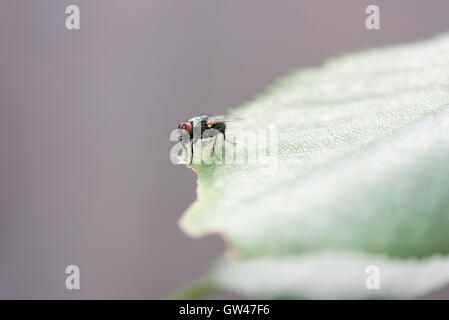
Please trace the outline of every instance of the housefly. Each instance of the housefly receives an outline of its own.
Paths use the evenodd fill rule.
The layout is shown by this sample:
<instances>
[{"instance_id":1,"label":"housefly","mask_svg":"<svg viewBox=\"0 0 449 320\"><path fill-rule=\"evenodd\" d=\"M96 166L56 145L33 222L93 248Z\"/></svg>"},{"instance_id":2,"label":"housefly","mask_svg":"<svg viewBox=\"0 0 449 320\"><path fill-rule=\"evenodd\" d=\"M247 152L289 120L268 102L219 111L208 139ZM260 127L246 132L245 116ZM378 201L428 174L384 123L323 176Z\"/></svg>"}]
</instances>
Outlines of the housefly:
<instances>
[{"instance_id":1,"label":"housefly","mask_svg":"<svg viewBox=\"0 0 449 320\"><path fill-rule=\"evenodd\" d=\"M178 128L180 131L179 137L179 141L187 152L186 141L186 134L182 134L186 132L190 141L191 155L190 163L192 163L193 157L193 144L199 139L211 138L214 137L214 141L212 151L215 156L215 145L219 134L223 134L224 141L234 144L233 142L226 140L226 122L242 120L241 118L237 118L224 115L203 115L201 116L196 116L188 120L179 123Z\"/></svg>"}]
</instances>

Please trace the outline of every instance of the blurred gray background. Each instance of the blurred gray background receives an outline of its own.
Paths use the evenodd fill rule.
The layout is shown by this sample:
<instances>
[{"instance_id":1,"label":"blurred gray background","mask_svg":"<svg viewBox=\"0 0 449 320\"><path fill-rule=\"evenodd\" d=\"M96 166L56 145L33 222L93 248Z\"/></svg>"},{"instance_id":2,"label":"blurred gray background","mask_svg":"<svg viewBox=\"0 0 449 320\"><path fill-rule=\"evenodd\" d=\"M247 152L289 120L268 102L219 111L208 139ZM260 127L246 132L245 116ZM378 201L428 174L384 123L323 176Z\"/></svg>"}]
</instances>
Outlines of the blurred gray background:
<instances>
[{"instance_id":1,"label":"blurred gray background","mask_svg":"<svg viewBox=\"0 0 449 320\"><path fill-rule=\"evenodd\" d=\"M194 0L182 1L40 0L0 0L0 298L162 298L203 274L213 260L223 252L225 245L217 235L198 240L187 238L178 227L177 220L195 198L196 180L194 173L185 167L171 165L169 133L181 120L203 113L220 114L251 99L278 78L296 68L320 64L330 57L361 49L423 39L449 30L449 2L445 0L350 1ZM365 9L368 4L377 4L381 11L381 29L373 32L365 28ZM65 28L65 7L70 4L79 5L81 13L81 30L69 31ZM65 266L75 264L81 268L81 290L68 291L65 287ZM431 295L437 298L449 297L445 291Z\"/></svg>"}]
</instances>

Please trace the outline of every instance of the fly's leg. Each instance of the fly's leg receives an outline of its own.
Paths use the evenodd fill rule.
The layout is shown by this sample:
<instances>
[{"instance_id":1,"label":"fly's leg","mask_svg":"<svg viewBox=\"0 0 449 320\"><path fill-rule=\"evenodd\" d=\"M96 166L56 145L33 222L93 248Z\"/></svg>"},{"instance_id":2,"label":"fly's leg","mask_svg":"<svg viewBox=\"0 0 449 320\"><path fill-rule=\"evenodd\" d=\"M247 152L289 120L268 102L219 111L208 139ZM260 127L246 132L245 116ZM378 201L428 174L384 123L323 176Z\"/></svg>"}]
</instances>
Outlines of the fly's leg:
<instances>
[{"instance_id":1,"label":"fly's leg","mask_svg":"<svg viewBox=\"0 0 449 320\"><path fill-rule=\"evenodd\" d=\"M217 134L214 138L214 142L213 144L212 151L214 155L217 160L220 160L217 155L215 151L215 149L216 143L218 139L218 135Z\"/></svg>"},{"instance_id":2,"label":"fly's leg","mask_svg":"<svg viewBox=\"0 0 449 320\"><path fill-rule=\"evenodd\" d=\"M181 144L185 152L185 161L186 161L188 156L188 152L187 148L185 144L181 142Z\"/></svg>"},{"instance_id":3,"label":"fly's leg","mask_svg":"<svg viewBox=\"0 0 449 320\"><path fill-rule=\"evenodd\" d=\"M215 148L218 135L217 134L214 138L213 147L212 146L212 151L215 155Z\"/></svg>"},{"instance_id":4,"label":"fly's leg","mask_svg":"<svg viewBox=\"0 0 449 320\"><path fill-rule=\"evenodd\" d=\"M236 143L232 141L227 140L226 138L225 131L223 131L223 133L224 141L225 141L234 145L236 145Z\"/></svg>"},{"instance_id":5,"label":"fly's leg","mask_svg":"<svg viewBox=\"0 0 449 320\"><path fill-rule=\"evenodd\" d=\"M185 159L184 159L186 162L187 163L188 154L188 150L186 145L183 140L183 136L181 134L178 139L178 140L182 147L185 152Z\"/></svg>"},{"instance_id":6,"label":"fly's leg","mask_svg":"<svg viewBox=\"0 0 449 320\"><path fill-rule=\"evenodd\" d=\"M190 144L191 154L190 164L194 163L193 162L194 148L194 144L198 141L198 137L192 136L191 135L190 142L191 140Z\"/></svg>"}]
</instances>

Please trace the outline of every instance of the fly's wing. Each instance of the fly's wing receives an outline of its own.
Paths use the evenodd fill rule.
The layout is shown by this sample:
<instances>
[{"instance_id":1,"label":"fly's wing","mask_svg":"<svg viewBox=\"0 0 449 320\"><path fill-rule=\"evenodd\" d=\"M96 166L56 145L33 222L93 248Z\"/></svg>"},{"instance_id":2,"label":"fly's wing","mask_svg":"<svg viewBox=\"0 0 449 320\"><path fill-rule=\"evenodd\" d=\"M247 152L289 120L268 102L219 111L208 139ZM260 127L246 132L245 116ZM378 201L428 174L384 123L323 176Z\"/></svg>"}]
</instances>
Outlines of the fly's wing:
<instances>
[{"instance_id":1,"label":"fly's wing","mask_svg":"<svg viewBox=\"0 0 449 320\"><path fill-rule=\"evenodd\" d=\"M215 124L217 123L226 122L243 120L242 118L232 117L225 115L217 115L213 116L208 116L207 119L207 126L210 127Z\"/></svg>"},{"instance_id":2,"label":"fly's wing","mask_svg":"<svg viewBox=\"0 0 449 320\"><path fill-rule=\"evenodd\" d=\"M206 115L200 115L202 116L197 116L193 117L186 121L191 122L199 122L204 121L210 116Z\"/></svg>"}]
</instances>

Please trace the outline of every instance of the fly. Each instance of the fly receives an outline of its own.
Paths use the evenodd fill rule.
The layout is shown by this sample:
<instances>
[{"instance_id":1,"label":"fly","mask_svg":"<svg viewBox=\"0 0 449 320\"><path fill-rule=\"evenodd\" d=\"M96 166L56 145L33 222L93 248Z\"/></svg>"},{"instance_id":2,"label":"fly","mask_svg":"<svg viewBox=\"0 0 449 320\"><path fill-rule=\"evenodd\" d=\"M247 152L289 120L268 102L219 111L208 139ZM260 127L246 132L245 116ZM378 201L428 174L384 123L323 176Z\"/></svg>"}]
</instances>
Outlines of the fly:
<instances>
[{"instance_id":1,"label":"fly","mask_svg":"<svg viewBox=\"0 0 449 320\"><path fill-rule=\"evenodd\" d=\"M190 119L182 122L178 124L178 129L186 131L189 136L190 142L191 151L191 155L190 164L192 163L193 157L193 144L199 139L210 138L214 137L214 141L212 151L216 157L215 150L215 145L219 134L223 134L224 141L234 144L233 142L226 140L226 122L242 120L244 119L238 118L223 115L203 115L201 116L197 116ZM181 130L179 137L179 141L187 152L187 150L183 136L183 132ZM194 130L198 125L201 129ZM215 130L208 130L213 129Z\"/></svg>"}]
</instances>

